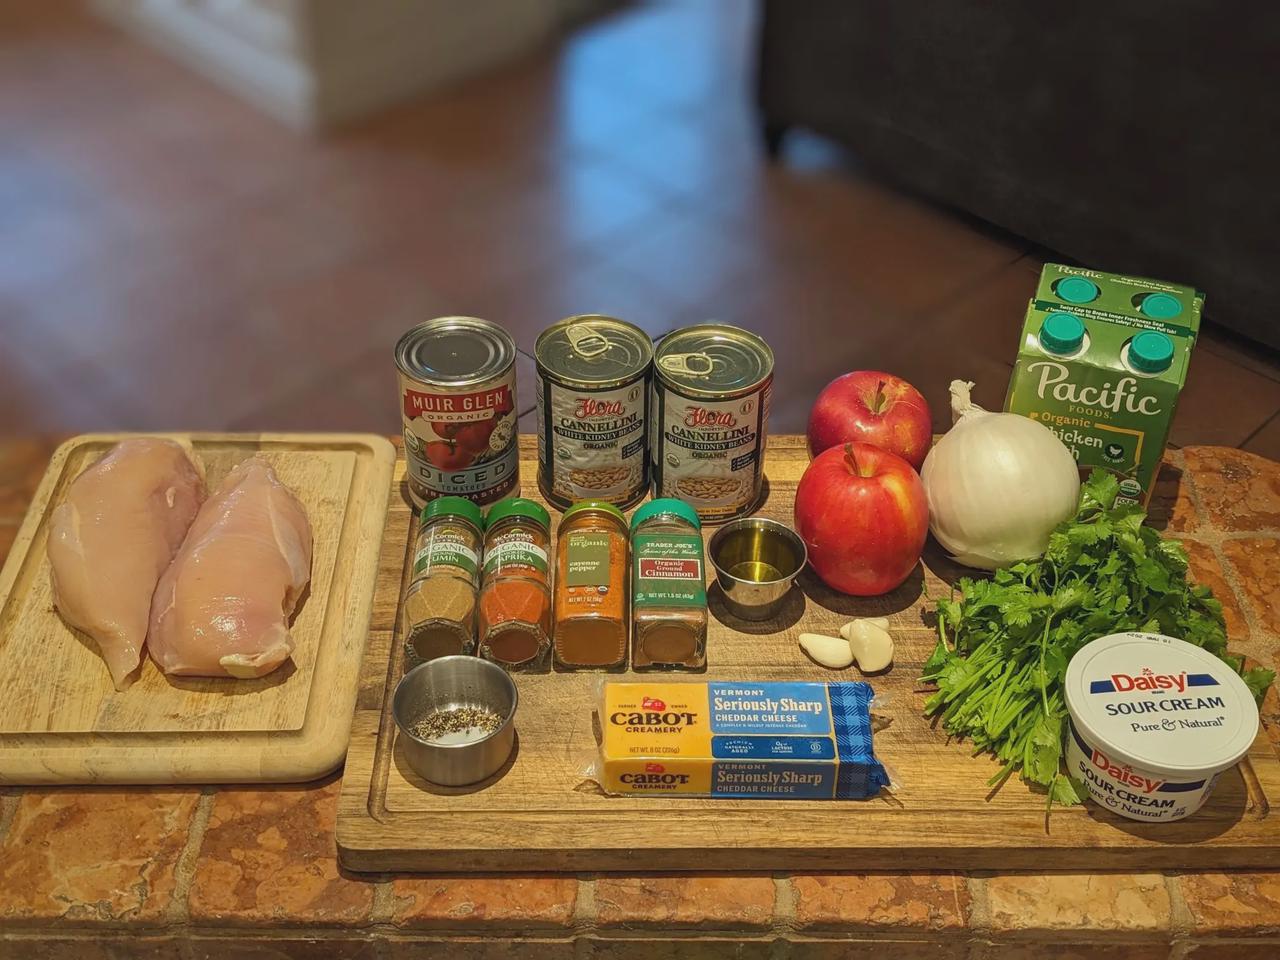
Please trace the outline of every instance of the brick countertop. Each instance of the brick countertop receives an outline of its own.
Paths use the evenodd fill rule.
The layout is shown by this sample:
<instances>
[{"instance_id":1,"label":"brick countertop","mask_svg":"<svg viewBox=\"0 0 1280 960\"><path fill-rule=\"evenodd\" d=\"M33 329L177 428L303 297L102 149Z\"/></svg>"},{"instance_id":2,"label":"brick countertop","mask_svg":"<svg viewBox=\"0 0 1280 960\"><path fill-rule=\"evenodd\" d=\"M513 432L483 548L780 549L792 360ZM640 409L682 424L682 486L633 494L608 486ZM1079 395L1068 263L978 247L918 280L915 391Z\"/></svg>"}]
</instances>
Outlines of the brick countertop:
<instances>
[{"instance_id":1,"label":"brick countertop","mask_svg":"<svg viewBox=\"0 0 1280 960\"><path fill-rule=\"evenodd\" d=\"M287 787L0 789L0 958L268 958L554 957L917 958L1182 958L1238 960L1280 957L1280 872L1158 873L868 873L662 876L560 875L497 877L356 876L336 863L334 827L339 779ZM1280 660L1280 465L1232 449L1200 447L1171 453L1151 518L1188 542L1194 574L1223 599L1234 649L1275 668ZM0 440L0 556L6 553L54 446L52 440ZM1263 706L1268 731L1280 747L1280 706L1274 689Z\"/></svg>"}]
</instances>

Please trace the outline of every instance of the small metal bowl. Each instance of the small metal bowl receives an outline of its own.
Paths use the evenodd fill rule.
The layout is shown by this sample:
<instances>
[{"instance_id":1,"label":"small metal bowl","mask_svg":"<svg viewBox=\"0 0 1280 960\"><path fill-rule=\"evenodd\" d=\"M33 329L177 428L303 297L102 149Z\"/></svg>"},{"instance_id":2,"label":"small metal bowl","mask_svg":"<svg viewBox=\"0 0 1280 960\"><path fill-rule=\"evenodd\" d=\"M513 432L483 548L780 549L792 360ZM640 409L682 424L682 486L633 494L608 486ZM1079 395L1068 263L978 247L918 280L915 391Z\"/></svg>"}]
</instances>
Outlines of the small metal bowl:
<instances>
[{"instance_id":1,"label":"small metal bowl","mask_svg":"<svg viewBox=\"0 0 1280 960\"><path fill-rule=\"evenodd\" d=\"M453 655L438 658L415 667L399 681L393 697L393 716L398 727L407 763L418 775L434 783L446 786L463 786L485 780L503 767L512 752L515 734L514 718L518 701L517 686L505 670L490 662L473 656ZM491 711L504 719L496 730L478 739L455 743L443 743L422 739L411 731L415 723L434 712L475 707Z\"/></svg>"},{"instance_id":2,"label":"small metal bowl","mask_svg":"<svg viewBox=\"0 0 1280 960\"><path fill-rule=\"evenodd\" d=\"M804 542L794 530L780 522L760 517L745 517L726 523L711 538L708 552L728 609L735 616L746 621L761 621L775 618L781 611L794 581L806 564L807 552Z\"/></svg>"}]
</instances>

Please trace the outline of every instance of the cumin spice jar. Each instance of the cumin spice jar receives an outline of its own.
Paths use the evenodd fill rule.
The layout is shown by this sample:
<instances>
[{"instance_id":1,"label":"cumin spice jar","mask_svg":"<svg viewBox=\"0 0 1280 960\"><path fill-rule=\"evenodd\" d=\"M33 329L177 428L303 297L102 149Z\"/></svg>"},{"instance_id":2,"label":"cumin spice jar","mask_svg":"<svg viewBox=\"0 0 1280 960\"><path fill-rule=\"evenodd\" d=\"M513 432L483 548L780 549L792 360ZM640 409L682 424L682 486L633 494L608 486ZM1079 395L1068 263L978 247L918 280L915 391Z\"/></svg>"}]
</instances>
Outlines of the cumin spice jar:
<instances>
[{"instance_id":1,"label":"cumin spice jar","mask_svg":"<svg viewBox=\"0 0 1280 960\"><path fill-rule=\"evenodd\" d=\"M617 507L604 501L588 500L574 505L564 513L559 527L556 560L554 644L556 664L565 669L626 669L629 623L628 594L629 568L629 539L626 519Z\"/></svg>"},{"instance_id":2,"label":"cumin spice jar","mask_svg":"<svg viewBox=\"0 0 1280 960\"><path fill-rule=\"evenodd\" d=\"M482 544L483 513L475 503L462 497L446 496L432 501L422 510L415 546L412 577L404 602L405 621L404 662L406 670L438 657L472 653L475 647L475 616Z\"/></svg>"},{"instance_id":3,"label":"cumin spice jar","mask_svg":"<svg viewBox=\"0 0 1280 960\"><path fill-rule=\"evenodd\" d=\"M527 671L546 668L551 644L551 595L549 585L550 518L546 509L536 502L523 498L510 498L499 501L491 508L486 521L482 583L479 602L479 655L508 669Z\"/></svg>"},{"instance_id":4,"label":"cumin spice jar","mask_svg":"<svg viewBox=\"0 0 1280 960\"><path fill-rule=\"evenodd\" d=\"M632 517L631 528L633 627L631 661L634 670L697 670L705 667L708 615L704 565L704 548L698 512L686 501L664 497L642 505Z\"/></svg>"}]
</instances>

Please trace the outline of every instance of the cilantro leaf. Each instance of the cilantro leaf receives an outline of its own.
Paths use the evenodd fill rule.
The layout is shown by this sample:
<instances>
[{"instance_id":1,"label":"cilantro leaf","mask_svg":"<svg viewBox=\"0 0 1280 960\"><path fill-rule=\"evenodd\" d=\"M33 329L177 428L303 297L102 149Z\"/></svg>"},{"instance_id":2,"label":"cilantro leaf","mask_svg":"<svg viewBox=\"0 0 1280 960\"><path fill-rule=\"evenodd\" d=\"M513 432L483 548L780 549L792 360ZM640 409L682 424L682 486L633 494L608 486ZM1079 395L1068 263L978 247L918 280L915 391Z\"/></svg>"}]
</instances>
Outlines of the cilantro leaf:
<instances>
[{"instance_id":1,"label":"cilantro leaf","mask_svg":"<svg viewBox=\"0 0 1280 960\"><path fill-rule=\"evenodd\" d=\"M1222 606L1208 588L1188 581L1186 549L1144 525L1144 512L1135 505L1116 505L1120 485L1115 475L1096 469L1082 486L1077 514L1052 531L1044 557L997 570L990 577L961 579L952 598L938 601L939 641L924 668L924 679L936 683L939 690L925 701L925 714L940 716L943 727L954 736L971 739L976 753L989 752L1003 765L993 784L1020 770L1024 779L1047 788L1049 805L1081 802L1084 787L1061 772L1066 712L1062 685L1070 658L1088 642L1111 633L1136 629L1181 637L1220 658L1241 675L1259 702L1275 679L1274 671L1257 667L1245 670L1243 659L1228 652Z\"/></svg>"}]
</instances>

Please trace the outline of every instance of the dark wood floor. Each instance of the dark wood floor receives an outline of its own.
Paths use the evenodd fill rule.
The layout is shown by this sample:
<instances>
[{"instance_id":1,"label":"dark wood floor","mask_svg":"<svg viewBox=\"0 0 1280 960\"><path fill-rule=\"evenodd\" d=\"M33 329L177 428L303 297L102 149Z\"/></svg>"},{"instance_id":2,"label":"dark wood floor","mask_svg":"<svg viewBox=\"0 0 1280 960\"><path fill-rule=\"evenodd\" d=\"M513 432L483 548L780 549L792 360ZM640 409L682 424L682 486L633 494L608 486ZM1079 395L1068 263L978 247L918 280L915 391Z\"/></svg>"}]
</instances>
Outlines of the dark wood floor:
<instances>
[{"instance_id":1,"label":"dark wood floor","mask_svg":"<svg viewBox=\"0 0 1280 960\"><path fill-rule=\"evenodd\" d=\"M904 375L927 395L943 428L947 382L958 376L977 381L980 399L998 406L1007 382L1022 314L1040 265L1027 244L895 189L813 137L795 136L778 164L763 159L749 97L751 4L703 3L630 8L585 26L556 46L500 71L319 140L293 134L193 74L78 12L78 3L0 3L0 434L108 429L398 429L391 345L412 322L446 313L470 313L504 322L527 350L540 328L569 313L600 311L632 319L654 334L712 317L758 330L778 353L774 431L801 431L813 396L826 380L849 369L875 367ZM1174 442L1239 445L1280 458L1280 367L1274 357L1210 331L1198 347L1174 432ZM521 366L523 405L531 407L531 363Z\"/></svg>"}]
</instances>

